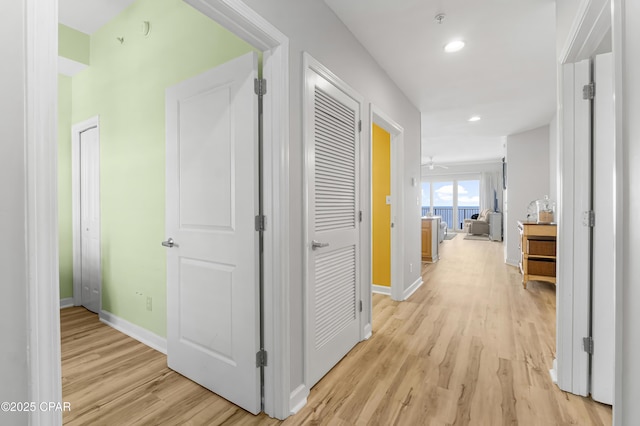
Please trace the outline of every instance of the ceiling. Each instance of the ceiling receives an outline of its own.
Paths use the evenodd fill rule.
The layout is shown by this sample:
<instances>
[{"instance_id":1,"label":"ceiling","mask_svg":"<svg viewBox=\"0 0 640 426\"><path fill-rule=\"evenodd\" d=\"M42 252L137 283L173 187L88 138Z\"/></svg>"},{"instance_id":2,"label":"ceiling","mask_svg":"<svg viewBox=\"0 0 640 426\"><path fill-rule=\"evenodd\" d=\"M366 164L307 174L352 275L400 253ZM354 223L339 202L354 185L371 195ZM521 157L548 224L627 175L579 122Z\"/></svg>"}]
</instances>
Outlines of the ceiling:
<instances>
[{"instance_id":1,"label":"ceiling","mask_svg":"<svg viewBox=\"0 0 640 426\"><path fill-rule=\"evenodd\" d=\"M324 0L422 113L422 164L428 162L431 155L436 163L456 163L499 159L504 155L503 146L505 136L549 124L556 109L555 16L555 1L551 0L392 0ZM442 46L454 39L463 39L467 45L457 53L445 53ZM434 18L439 13L445 13L445 19L439 25ZM483 118L473 123L467 121L474 114Z\"/></svg>"},{"instance_id":2,"label":"ceiling","mask_svg":"<svg viewBox=\"0 0 640 426\"><path fill-rule=\"evenodd\" d=\"M427 163L432 155L435 162L448 164L495 160L504 156L503 142L505 136L549 124L555 111L556 66L555 61L555 0L485 0L481 2L468 0L324 0L422 113L422 164ZM90 35L136 0L60 0L60 22ZM467 45L457 53L444 53L443 46L452 39L463 39ZM440 25L434 18L439 12L446 15ZM482 120L471 123L467 121L473 115L480 115Z\"/></svg>"},{"instance_id":3,"label":"ceiling","mask_svg":"<svg viewBox=\"0 0 640 426\"><path fill-rule=\"evenodd\" d=\"M92 34L98 29L115 17L123 10L136 0L59 0L59 22L65 25L87 34Z\"/></svg>"}]
</instances>

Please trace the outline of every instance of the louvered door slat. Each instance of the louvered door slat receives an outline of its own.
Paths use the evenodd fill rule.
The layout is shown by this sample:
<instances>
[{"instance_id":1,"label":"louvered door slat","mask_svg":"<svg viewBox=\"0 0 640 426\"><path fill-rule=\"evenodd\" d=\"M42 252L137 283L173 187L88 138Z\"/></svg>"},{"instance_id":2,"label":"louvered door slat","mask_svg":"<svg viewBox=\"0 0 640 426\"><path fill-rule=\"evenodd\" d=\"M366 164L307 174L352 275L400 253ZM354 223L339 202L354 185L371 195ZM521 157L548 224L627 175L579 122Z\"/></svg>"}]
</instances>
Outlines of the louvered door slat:
<instances>
[{"instance_id":1,"label":"louvered door slat","mask_svg":"<svg viewBox=\"0 0 640 426\"><path fill-rule=\"evenodd\" d=\"M318 255L316 259L316 335L315 342L318 349L329 341L336 335L351 321L355 318L355 247L351 246L337 251Z\"/></svg>"},{"instance_id":2,"label":"louvered door slat","mask_svg":"<svg viewBox=\"0 0 640 426\"><path fill-rule=\"evenodd\" d=\"M315 192L315 215L316 231L328 231L355 227L355 195L356 163L355 112L346 107L317 87L315 93L315 175L316 186L323 190ZM340 205L339 209L328 210L321 208L327 205ZM353 196L341 198L338 194L346 194L351 195L353 190Z\"/></svg>"}]
</instances>

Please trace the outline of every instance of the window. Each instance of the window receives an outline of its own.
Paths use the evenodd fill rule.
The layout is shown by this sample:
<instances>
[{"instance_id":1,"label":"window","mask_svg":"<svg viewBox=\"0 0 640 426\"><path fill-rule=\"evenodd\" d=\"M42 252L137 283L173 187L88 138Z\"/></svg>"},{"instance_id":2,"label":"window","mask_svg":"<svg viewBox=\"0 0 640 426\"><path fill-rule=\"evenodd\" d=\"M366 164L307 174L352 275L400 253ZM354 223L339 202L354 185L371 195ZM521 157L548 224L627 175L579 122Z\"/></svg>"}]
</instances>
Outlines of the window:
<instances>
[{"instance_id":1,"label":"window","mask_svg":"<svg viewBox=\"0 0 640 426\"><path fill-rule=\"evenodd\" d=\"M465 219L469 219L473 215L479 213L479 198L480 180L476 178L473 174L471 178L467 177L459 179L438 180L437 178L430 180L422 181L422 215L425 216L430 212L437 216L441 216L444 223L446 223L448 228L459 230L463 229Z\"/></svg>"},{"instance_id":2,"label":"window","mask_svg":"<svg viewBox=\"0 0 640 426\"><path fill-rule=\"evenodd\" d=\"M427 216L431 210L431 182L422 182L422 217Z\"/></svg>"}]
</instances>

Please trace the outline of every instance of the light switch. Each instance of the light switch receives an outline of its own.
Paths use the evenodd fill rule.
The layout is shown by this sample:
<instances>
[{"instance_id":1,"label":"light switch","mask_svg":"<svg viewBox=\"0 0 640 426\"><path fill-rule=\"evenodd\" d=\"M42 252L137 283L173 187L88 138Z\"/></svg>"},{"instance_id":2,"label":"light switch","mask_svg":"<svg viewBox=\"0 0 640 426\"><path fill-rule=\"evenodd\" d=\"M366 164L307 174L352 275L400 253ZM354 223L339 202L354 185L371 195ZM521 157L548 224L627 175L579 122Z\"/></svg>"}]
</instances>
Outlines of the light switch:
<instances>
[{"instance_id":1,"label":"light switch","mask_svg":"<svg viewBox=\"0 0 640 426\"><path fill-rule=\"evenodd\" d=\"M391 204L391 197L392 196L388 195L386 197L386 204L389 205Z\"/></svg>"}]
</instances>

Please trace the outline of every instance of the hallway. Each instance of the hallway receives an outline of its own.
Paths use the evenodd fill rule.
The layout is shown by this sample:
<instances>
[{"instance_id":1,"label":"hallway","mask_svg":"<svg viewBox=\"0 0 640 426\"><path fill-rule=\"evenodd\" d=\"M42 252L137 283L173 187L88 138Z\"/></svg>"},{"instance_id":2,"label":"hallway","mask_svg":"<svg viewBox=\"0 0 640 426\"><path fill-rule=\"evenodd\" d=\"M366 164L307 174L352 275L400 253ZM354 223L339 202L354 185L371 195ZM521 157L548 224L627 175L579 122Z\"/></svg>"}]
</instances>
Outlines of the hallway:
<instances>
[{"instance_id":1,"label":"hallway","mask_svg":"<svg viewBox=\"0 0 640 426\"><path fill-rule=\"evenodd\" d=\"M500 424L545 425L566 424L611 425L611 408L561 391L551 383L548 371L554 355L555 339L555 290L551 284L533 282L523 291L519 271L502 263L503 245L493 242L464 240L463 233L441 244L442 261L423 265L424 285L405 303L392 302L387 296L374 295L374 334L368 341L361 343L312 389L307 405L296 415L283 422L288 425L309 424L439 425L452 424L496 425ZM61 311L64 400L71 402L72 411L65 414L65 424L279 424L265 415L253 416L168 369L165 356L98 322L96 317L80 307Z\"/></svg>"},{"instance_id":2,"label":"hallway","mask_svg":"<svg viewBox=\"0 0 640 426\"><path fill-rule=\"evenodd\" d=\"M343 424L420 425L470 424L483 425L511 424L532 425L577 424L588 425L611 425L611 407L560 391L551 381L549 374L555 350L555 290L552 284L531 282L524 291L518 270L503 263L503 245L495 242L464 240L464 234L458 234L454 239L441 243L441 261L435 264L423 264L424 284L407 302L397 303L385 296L374 295L373 337L357 347L312 390L307 406L292 420L292 424L313 420L333 425L337 416Z\"/></svg>"}]
</instances>

